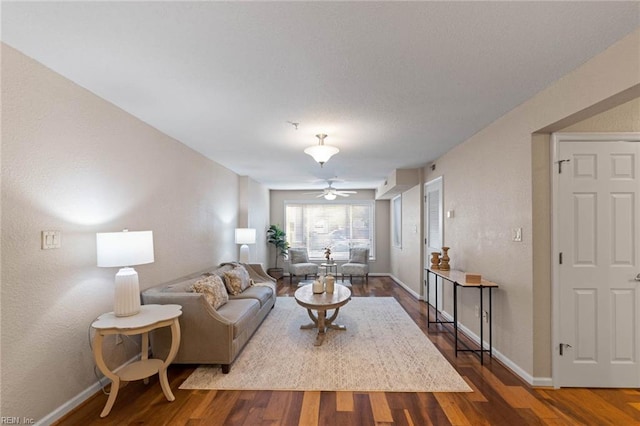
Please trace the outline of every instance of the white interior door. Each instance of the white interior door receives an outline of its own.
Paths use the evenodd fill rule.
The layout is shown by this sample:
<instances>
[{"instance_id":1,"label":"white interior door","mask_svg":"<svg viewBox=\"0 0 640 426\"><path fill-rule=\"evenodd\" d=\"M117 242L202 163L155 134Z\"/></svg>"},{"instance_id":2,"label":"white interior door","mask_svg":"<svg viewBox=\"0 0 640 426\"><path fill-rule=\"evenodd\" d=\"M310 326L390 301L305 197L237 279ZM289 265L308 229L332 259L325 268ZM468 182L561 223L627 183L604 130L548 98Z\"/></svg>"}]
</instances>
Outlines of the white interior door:
<instances>
[{"instance_id":1,"label":"white interior door","mask_svg":"<svg viewBox=\"0 0 640 426\"><path fill-rule=\"evenodd\" d=\"M605 387L640 387L640 287L636 277L640 272L640 178L640 135L629 136L625 142L611 134L609 140L589 140L602 139L604 135L558 135L554 136L556 157L554 167L556 217L554 234L557 254L556 283L556 330L554 366L554 379L556 386Z\"/></svg>"},{"instance_id":2,"label":"white interior door","mask_svg":"<svg viewBox=\"0 0 640 426\"><path fill-rule=\"evenodd\" d=\"M442 176L426 183L424 192L425 196L425 233L425 257L424 264L427 268L430 264L431 252L437 251L441 253L441 248L443 244L443 184ZM438 301L438 306L435 305L435 276L429 274L430 283L428 299L431 305L435 306L438 310L442 310L442 296ZM438 294L442 295L441 287ZM440 282L439 287L443 286Z\"/></svg>"}]
</instances>

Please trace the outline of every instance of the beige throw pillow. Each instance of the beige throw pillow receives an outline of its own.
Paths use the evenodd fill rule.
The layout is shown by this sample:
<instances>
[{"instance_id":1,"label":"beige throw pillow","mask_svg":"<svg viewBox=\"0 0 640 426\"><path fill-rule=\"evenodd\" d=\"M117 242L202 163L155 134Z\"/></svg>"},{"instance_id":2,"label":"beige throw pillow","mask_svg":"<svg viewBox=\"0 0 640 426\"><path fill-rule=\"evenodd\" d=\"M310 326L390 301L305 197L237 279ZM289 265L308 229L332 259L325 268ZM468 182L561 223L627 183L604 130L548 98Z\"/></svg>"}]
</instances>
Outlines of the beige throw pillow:
<instances>
[{"instance_id":1,"label":"beige throw pillow","mask_svg":"<svg viewBox=\"0 0 640 426\"><path fill-rule=\"evenodd\" d=\"M209 304L216 310L227 302L229 299L225 286L221 278L215 274L201 278L192 285L192 290L198 293L202 293Z\"/></svg>"},{"instance_id":2,"label":"beige throw pillow","mask_svg":"<svg viewBox=\"0 0 640 426\"><path fill-rule=\"evenodd\" d=\"M225 284L229 294L233 295L237 295L239 294L251 285L251 283L249 275L245 268L240 266L228 271L224 272L224 278Z\"/></svg>"}]
</instances>

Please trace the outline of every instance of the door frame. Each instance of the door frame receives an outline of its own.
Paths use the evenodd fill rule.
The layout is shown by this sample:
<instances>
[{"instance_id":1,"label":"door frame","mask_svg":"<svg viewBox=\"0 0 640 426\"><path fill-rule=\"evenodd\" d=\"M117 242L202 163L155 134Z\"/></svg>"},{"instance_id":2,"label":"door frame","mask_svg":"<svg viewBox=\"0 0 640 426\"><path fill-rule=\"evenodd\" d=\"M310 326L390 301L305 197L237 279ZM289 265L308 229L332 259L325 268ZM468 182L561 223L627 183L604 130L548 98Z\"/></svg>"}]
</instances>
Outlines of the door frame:
<instances>
[{"instance_id":1,"label":"door frame","mask_svg":"<svg viewBox=\"0 0 640 426\"><path fill-rule=\"evenodd\" d=\"M428 268L431 264L429 250L427 250L428 246L429 232L429 211L427 203L428 186L439 183L440 187L439 200L440 207L439 212L439 227L441 247L444 243L444 185L443 176L441 175L424 183L423 190L424 199L423 200L424 211L423 224L423 234L424 238L423 243L423 261L424 269ZM428 285L427 280L430 275L425 273L423 285L424 301L428 299ZM436 309L442 309L442 299L439 300L441 306L436 306ZM442 290L438 292L442 295ZM443 286L441 282L439 286Z\"/></svg>"},{"instance_id":2,"label":"door frame","mask_svg":"<svg viewBox=\"0 0 640 426\"><path fill-rule=\"evenodd\" d=\"M565 133L559 132L551 134L550 169L552 186L551 191L551 260L551 297L552 309L551 313L552 361L552 382L554 388L560 388L559 379L559 369L560 357L558 348L560 343L559 339L560 333L560 302L559 257L558 216L558 173L556 173L558 161L559 144L567 141L601 142L605 143L612 140L640 142L640 132L600 132L578 133Z\"/></svg>"}]
</instances>

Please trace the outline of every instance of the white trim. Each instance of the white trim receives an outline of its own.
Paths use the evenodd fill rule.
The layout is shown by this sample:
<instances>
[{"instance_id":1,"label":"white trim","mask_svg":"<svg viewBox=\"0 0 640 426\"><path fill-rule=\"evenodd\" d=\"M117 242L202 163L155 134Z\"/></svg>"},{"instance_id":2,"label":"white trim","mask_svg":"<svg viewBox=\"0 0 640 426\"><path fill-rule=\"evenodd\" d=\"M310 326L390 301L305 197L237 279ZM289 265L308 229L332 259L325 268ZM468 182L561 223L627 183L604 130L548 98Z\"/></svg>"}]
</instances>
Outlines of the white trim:
<instances>
[{"instance_id":1,"label":"white trim","mask_svg":"<svg viewBox=\"0 0 640 426\"><path fill-rule=\"evenodd\" d=\"M500 361L505 366L524 381L531 386L542 387L549 387L553 384L551 378L543 377L534 377L513 361L502 353L494 348L492 350L493 357ZM459 332L461 332L475 344L479 346L480 338L472 331L459 322L458 326ZM453 317L448 312L441 312L438 314L447 321L453 321ZM483 341L483 349L489 349L489 342Z\"/></svg>"},{"instance_id":2,"label":"white trim","mask_svg":"<svg viewBox=\"0 0 640 426\"><path fill-rule=\"evenodd\" d=\"M559 244L557 232L559 219L557 210L558 200L558 174L555 167L558 157L559 143L566 141L587 141L591 142L619 140L640 142L640 133L636 132L603 132L581 133L560 133L551 133L550 168L552 185L551 202L551 213L552 217L551 230L552 237L551 258L552 275L551 278L551 304L552 308L551 315L552 361L552 368L551 385L556 388L560 388L559 381L559 351L556 350L559 344L559 320L560 316L559 297L560 289L558 261L559 255Z\"/></svg>"},{"instance_id":3,"label":"white trim","mask_svg":"<svg viewBox=\"0 0 640 426\"><path fill-rule=\"evenodd\" d=\"M395 248L402 249L402 203L403 201L402 194L400 194L391 199L391 232L392 246Z\"/></svg>"},{"instance_id":4,"label":"white trim","mask_svg":"<svg viewBox=\"0 0 640 426\"><path fill-rule=\"evenodd\" d=\"M103 388L99 380L57 408L35 423L36 426L44 426L49 425L61 419L65 415L82 404ZM126 366L140 359L141 358L140 354L137 354L113 371L116 373ZM105 379L105 377L101 375L101 379ZM108 383L111 380L106 379ZM97 412L95 416L99 416Z\"/></svg>"},{"instance_id":5,"label":"white trim","mask_svg":"<svg viewBox=\"0 0 640 426\"><path fill-rule=\"evenodd\" d=\"M431 262L430 258L429 241L430 236L429 229L429 208L427 200L429 192L429 187L433 186L437 184L439 187L439 195L438 199L439 205L438 217L439 223L439 231L440 237L438 251L444 244L444 180L442 175L423 184L423 200L422 204L423 212L423 239L422 243L423 251L422 257L423 267L422 277L423 275L422 289L424 300L427 300L429 287L427 281L429 278L429 273L425 278L423 270L430 266ZM436 292L442 292L443 286L442 282L438 283L436 278L434 282L436 287ZM443 310L442 299L440 299L440 306L435 308Z\"/></svg>"},{"instance_id":6,"label":"white trim","mask_svg":"<svg viewBox=\"0 0 640 426\"><path fill-rule=\"evenodd\" d=\"M396 283L402 287L414 297L418 300L423 301L425 301L424 300L423 296L422 296L414 290L412 289L395 276L391 274L375 274L376 275L386 275L393 279ZM374 274L369 274L370 276Z\"/></svg>"}]
</instances>

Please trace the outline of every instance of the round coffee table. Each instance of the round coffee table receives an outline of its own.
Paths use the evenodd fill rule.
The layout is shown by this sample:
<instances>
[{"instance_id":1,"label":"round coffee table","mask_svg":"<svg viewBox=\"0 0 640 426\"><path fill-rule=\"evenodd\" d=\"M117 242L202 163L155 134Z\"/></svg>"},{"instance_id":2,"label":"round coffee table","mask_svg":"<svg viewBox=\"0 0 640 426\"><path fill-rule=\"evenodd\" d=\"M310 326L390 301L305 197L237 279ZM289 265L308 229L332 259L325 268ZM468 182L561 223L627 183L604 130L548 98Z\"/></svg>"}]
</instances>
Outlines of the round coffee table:
<instances>
[{"instance_id":1,"label":"round coffee table","mask_svg":"<svg viewBox=\"0 0 640 426\"><path fill-rule=\"evenodd\" d=\"M298 304L307 309L308 314L313 322L299 327L302 329L309 329L318 328L318 333L314 345L318 346L322 345L325 335L327 329L346 330L344 325L333 324L333 322L337 317L340 308L350 300L351 296L351 291L346 286L336 283L333 294L325 293L315 295L312 291L312 285L307 285L297 289L294 296ZM327 310L335 310L333 314L327 319L326 315ZM316 316L313 311L317 312Z\"/></svg>"}]
</instances>

